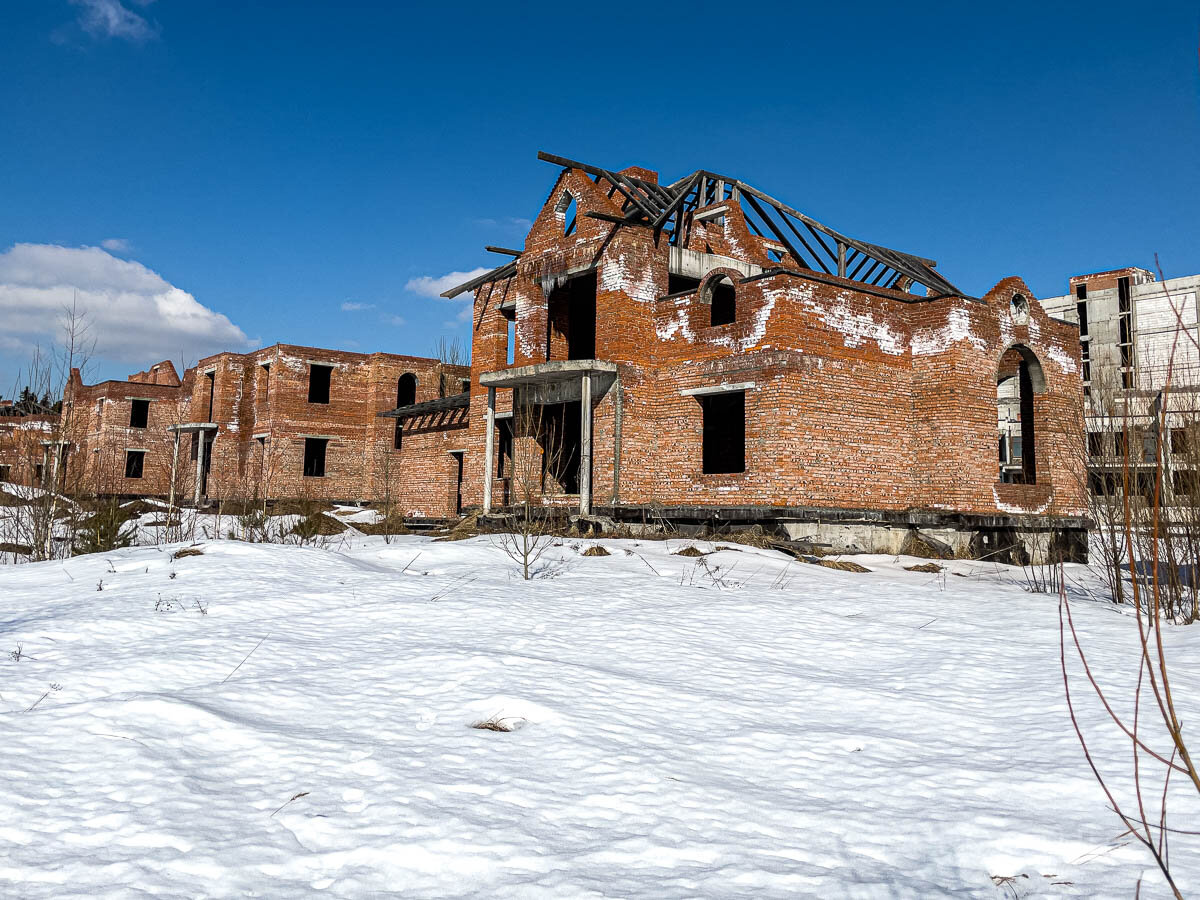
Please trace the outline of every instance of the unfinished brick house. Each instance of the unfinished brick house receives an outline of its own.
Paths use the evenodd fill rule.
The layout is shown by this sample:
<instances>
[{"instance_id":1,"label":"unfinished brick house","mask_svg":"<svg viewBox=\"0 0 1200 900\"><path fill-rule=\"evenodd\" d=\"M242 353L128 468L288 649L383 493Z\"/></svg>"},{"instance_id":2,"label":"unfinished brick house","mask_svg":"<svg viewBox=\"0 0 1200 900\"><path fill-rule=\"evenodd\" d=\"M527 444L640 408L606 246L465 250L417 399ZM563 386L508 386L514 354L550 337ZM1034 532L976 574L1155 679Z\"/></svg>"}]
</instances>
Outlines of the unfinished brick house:
<instances>
[{"instance_id":1,"label":"unfinished brick house","mask_svg":"<svg viewBox=\"0 0 1200 900\"><path fill-rule=\"evenodd\" d=\"M1084 479L1079 471L1082 407L1078 330L1047 315L1020 277L1006 277L981 298L967 296L937 272L933 261L854 239L821 224L737 179L701 170L666 186L646 168L613 171L540 153L562 169L519 251L491 248L515 258L443 296L473 292L472 391L463 492L465 504L495 510L519 495L517 457L525 447L543 455L538 488L549 502L571 503L583 515L721 523L763 522L835 547L894 552L917 527L962 550L1002 553L1022 533L1058 534L1079 555L1086 527ZM1021 464L1004 458L1004 435L1022 437Z\"/></svg>"},{"instance_id":2,"label":"unfinished brick house","mask_svg":"<svg viewBox=\"0 0 1200 900\"><path fill-rule=\"evenodd\" d=\"M155 495L187 502L291 498L361 501L386 499L414 518L446 518L459 509L458 489L466 421L466 367L446 366L436 360L382 353L364 354L278 344L249 354L223 353L208 357L179 377L171 363L163 362L125 380L84 386L75 370L64 394L64 427L72 450L66 478L75 490L108 495ZM438 409L396 416L395 411L421 402L434 402Z\"/></svg>"},{"instance_id":3,"label":"unfinished brick house","mask_svg":"<svg viewBox=\"0 0 1200 900\"><path fill-rule=\"evenodd\" d=\"M59 418L57 414L28 412L22 409L9 400L0 400L0 482L28 486L40 484L54 468L55 462L54 452L58 452L61 460L61 450L56 451L54 437Z\"/></svg>"}]
</instances>

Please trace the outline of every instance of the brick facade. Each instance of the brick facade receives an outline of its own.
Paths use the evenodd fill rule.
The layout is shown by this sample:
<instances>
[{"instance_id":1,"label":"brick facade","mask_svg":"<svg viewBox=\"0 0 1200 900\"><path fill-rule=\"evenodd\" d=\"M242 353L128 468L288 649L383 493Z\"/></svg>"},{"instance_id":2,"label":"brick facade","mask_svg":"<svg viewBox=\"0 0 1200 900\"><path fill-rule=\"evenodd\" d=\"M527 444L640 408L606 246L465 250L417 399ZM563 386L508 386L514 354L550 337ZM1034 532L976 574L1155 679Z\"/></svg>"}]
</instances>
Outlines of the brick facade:
<instances>
[{"instance_id":1,"label":"brick facade","mask_svg":"<svg viewBox=\"0 0 1200 900\"><path fill-rule=\"evenodd\" d=\"M72 433L70 481L80 491L104 494L169 496L173 479L176 498L194 498L200 458L211 457L200 491L208 499L302 498L374 502L389 497L407 516L443 518L456 513L458 462L451 452L462 444L465 415L406 420L398 448L393 420L376 416L396 407L400 378L415 378L415 401L431 400L462 389L467 368L444 366L436 360L381 353L363 354L277 344L250 354L223 353L202 360L179 380L168 362L122 380L84 386L75 372L64 395L64 427ZM324 442L323 474L305 475L305 448L308 441ZM310 401L310 381L314 367L329 369L327 402ZM145 452L140 477L127 477L128 453ZM134 404L148 400L145 426L135 427Z\"/></svg>"}]
</instances>

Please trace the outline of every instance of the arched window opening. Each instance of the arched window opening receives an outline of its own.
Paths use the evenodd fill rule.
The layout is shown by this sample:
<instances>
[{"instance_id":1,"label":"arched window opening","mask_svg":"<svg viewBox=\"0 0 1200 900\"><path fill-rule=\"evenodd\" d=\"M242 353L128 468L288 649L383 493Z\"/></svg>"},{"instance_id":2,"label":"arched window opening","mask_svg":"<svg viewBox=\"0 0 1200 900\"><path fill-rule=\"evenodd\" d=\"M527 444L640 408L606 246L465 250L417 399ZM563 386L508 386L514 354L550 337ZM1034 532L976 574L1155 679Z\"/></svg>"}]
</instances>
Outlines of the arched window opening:
<instances>
[{"instance_id":1,"label":"arched window opening","mask_svg":"<svg viewBox=\"0 0 1200 900\"><path fill-rule=\"evenodd\" d=\"M736 294L734 284L728 276L722 275L709 282L705 290L704 300L710 305L710 326L716 326L733 323L736 318Z\"/></svg>"},{"instance_id":2,"label":"arched window opening","mask_svg":"<svg viewBox=\"0 0 1200 900\"><path fill-rule=\"evenodd\" d=\"M577 216L577 206L574 197L569 193L564 193L556 208L561 223L563 227L564 236L568 236L574 233L576 228Z\"/></svg>"},{"instance_id":3,"label":"arched window opening","mask_svg":"<svg viewBox=\"0 0 1200 900\"><path fill-rule=\"evenodd\" d=\"M1029 316L1029 304L1028 299L1022 294L1018 293L1013 295L1010 302L1010 315L1015 324L1023 324L1027 323Z\"/></svg>"},{"instance_id":4,"label":"arched window opening","mask_svg":"<svg viewBox=\"0 0 1200 900\"><path fill-rule=\"evenodd\" d=\"M997 372L997 389L999 480L1006 483L1035 484L1037 476L1036 433L1034 394L1045 392L1045 382L1040 363L1028 348L1018 345L1006 351L1000 360Z\"/></svg>"},{"instance_id":5,"label":"arched window opening","mask_svg":"<svg viewBox=\"0 0 1200 900\"><path fill-rule=\"evenodd\" d=\"M417 377L412 373L405 373L398 379L396 407L400 408L413 405L416 401ZM403 426L404 420L397 417L395 421L394 444L394 449L400 449L402 445Z\"/></svg>"}]
</instances>

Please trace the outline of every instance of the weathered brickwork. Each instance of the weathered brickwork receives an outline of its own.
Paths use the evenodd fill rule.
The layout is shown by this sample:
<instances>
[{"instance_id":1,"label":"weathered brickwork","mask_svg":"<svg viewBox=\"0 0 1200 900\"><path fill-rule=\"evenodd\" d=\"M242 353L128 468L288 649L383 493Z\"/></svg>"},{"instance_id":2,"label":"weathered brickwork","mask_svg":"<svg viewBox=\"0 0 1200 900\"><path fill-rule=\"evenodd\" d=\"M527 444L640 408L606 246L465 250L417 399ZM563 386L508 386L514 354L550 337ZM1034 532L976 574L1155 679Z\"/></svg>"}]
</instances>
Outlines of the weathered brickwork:
<instances>
[{"instance_id":1,"label":"weathered brickwork","mask_svg":"<svg viewBox=\"0 0 1200 900\"><path fill-rule=\"evenodd\" d=\"M223 353L202 360L179 380L168 362L125 380L84 386L75 372L65 394L64 428L72 433L70 480L79 490L105 494L169 496L172 488L181 501L195 498L200 458L211 458L199 492L206 499L304 498L355 501L387 500L406 515L435 518L451 516L456 510L458 463L452 452L462 444L466 416L429 416L404 421L404 433L397 448L394 421L376 415L396 408L401 377L415 378L415 403L462 391L467 368L441 365L437 360L380 353L362 354L277 344L250 354ZM305 446L310 440L325 444L321 472L306 475ZM313 367L329 369L327 396L309 398ZM129 452L145 452L139 477L126 477ZM136 401L149 401L145 427L131 427Z\"/></svg>"},{"instance_id":2,"label":"weathered brickwork","mask_svg":"<svg viewBox=\"0 0 1200 900\"><path fill-rule=\"evenodd\" d=\"M680 249L656 241L653 228L614 223L627 212L583 171L566 168L532 226L513 273L475 288L472 378L506 369L509 308L516 306L514 368L567 358L560 310L551 310L555 289L582 271L595 270L595 359L617 363L618 379L594 404L593 497L599 506L778 507L909 510L988 516L1084 516L1086 503L1076 465L1082 412L1077 333L1070 325L1048 318L1020 278L1005 278L981 299L952 296L928 298L831 275L766 271L797 266L778 242L751 232L737 204L725 203L721 222L695 222ZM1039 468L1035 484L999 483L997 460L997 376L1001 356L1014 344L1026 347L1045 378L1034 400ZM704 475L702 392L723 386L745 390L745 471ZM465 501L482 503L486 391L473 391ZM725 274L736 292L732 322L714 325L704 285ZM704 268L704 284L685 292L670 289L671 259L682 251ZM572 198L579 214L569 235L561 212ZM497 389L497 410L511 410L512 389ZM631 168L625 174L654 182L653 173ZM506 488L494 481L494 497Z\"/></svg>"},{"instance_id":3,"label":"weathered brickwork","mask_svg":"<svg viewBox=\"0 0 1200 900\"><path fill-rule=\"evenodd\" d=\"M536 473L545 501L615 512L623 510L778 511L777 517L855 513L922 516L921 522L975 517L996 527L1060 520L1077 530L1086 511L1083 479L1077 471L1083 412L1078 335L1073 325L1049 318L1020 278L1007 277L981 298L961 297L925 260L855 241L818 225L811 238L836 257L818 270L778 228L769 236L738 203L738 189L702 180L686 218L677 204L671 240L661 230L677 186L658 190L656 173L635 167L617 174L566 164L515 260L474 283L471 366L452 369L433 360L278 345L249 354L218 353L178 376L164 363L121 382L68 386L63 420L74 422L71 477L101 493L170 493L188 500L198 492L206 498L298 497L382 501L411 517L443 518L485 503L485 479L495 508L515 499L514 458L549 446L544 433L532 434L526 414L535 407L565 433L580 430L582 390L593 390L591 443L583 437ZM1026 385L1025 453L1037 465L999 470L997 384L1010 377ZM664 207L633 209L623 179L632 178ZM877 285L855 276L874 256L894 266ZM328 400L311 394L319 367L328 368ZM129 478L129 450L146 452L140 478ZM488 392L494 392L496 420L488 466ZM133 404L149 400L148 422L140 429ZM517 391L531 402L511 419ZM312 441L325 447L317 473ZM208 475L197 479L197 467L210 455Z\"/></svg>"}]
</instances>

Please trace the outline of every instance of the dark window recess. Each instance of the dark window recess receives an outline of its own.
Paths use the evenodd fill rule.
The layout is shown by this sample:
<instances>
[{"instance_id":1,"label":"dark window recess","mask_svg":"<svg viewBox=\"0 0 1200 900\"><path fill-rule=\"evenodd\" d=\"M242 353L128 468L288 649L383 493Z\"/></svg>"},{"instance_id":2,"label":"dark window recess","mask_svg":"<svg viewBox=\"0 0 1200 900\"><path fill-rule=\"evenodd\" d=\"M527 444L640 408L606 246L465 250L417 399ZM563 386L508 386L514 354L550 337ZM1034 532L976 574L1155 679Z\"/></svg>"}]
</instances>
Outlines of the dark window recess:
<instances>
[{"instance_id":1,"label":"dark window recess","mask_svg":"<svg viewBox=\"0 0 1200 900\"><path fill-rule=\"evenodd\" d=\"M35 477L36 481L40 484L43 480L44 472L44 465L41 463L37 463L35 466Z\"/></svg>"},{"instance_id":2,"label":"dark window recess","mask_svg":"<svg viewBox=\"0 0 1200 900\"><path fill-rule=\"evenodd\" d=\"M1079 329L1081 336L1087 337L1089 333L1088 325L1087 303L1082 301L1077 303L1077 312L1079 323Z\"/></svg>"},{"instance_id":3,"label":"dark window recess","mask_svg":"<svg viewBox=\"0 0 1200 900\"><path fill-rule=\"evenodd\" d=\"M498 445L496 477L501 478L507 477L511 466L511 460L513 449L512 419L502 419L497 422L498 430Z\"/></svg>"},{"instance_id":4,"label":"dark window recess","mask_svg":"<svg viewBox=\"0 0 1200 900\"><path fill-rule=\"evenodd\" d=\"M207 388L208 398L208 405L206 422L213 422L215 389L215 372L209 372L204 375L208 382Z\"/></svg>"},{"instance_id":5,"label":"dark window recess","mask_svg":"<svg viewBox=\"0 0 1200 900\"><path fill-rule=\"evenodd\" d=\"M145 451L128 450L126 454L125 471L125 477L139 479L143 477Z\"/></svg>"},{"instance_id":6,"label":"dark window recess","mask_svg":"<svg viewBox=\"0 0 1200 900\"><path fill-rule=\"evenodd\" d=\"M1176 496L1181 498L1185 497L1190 499L1194 502L1200 500L1200 473L1193 470L1177 470L1172 473L1172 484L1173 492Z\"/></svg>"},{"instance_id":7,"label":"dark window recess","mask_svg":"<svg viewBox=\"0 0 1200 900\"><path fill-rule=\"evenodd\" d=\"M131 411L129 427L143 429L147 427L148 421L149 401L136 399L131 401Z\"/></svg>"},{"instance_id":8,"label":"dark window recess","mask_svg":"<svg viewBox=\"0 0 1200 900\"><path fill-rule=\"evenodd\" d=\"M328 439L320 438L305 438L303 473L304 477L324 477L326 472L326 454Z\"/></svg>"},{"instance_id":9,"label":"dark window recess","mask_svg":"<svg viewBox=\"0 0 1200 900\"><path fill-rule=\"evenodd\" d=\"M1096 457L1102 456L1104 451L1104 436L1103 432L1089 432L1087 437L1088 443L1088 452L1089 456Z\"/></svg>"},{"instance_id":10,"label":"dark window recess","mask_svg":"<svg viewBox=\"0 0 1200 900\"><path fill-rule=\"evenodd\" d=\"M412 373L405 373L398 379L396 404L397 408L414 405L416 401L417 377ZM403 440L403 419L395 419L394 449L401 449Z\"/></svg>"},{"instance_id":11,"label":"dark window recess","mask_svg":"<svg viewBox=\"0 0 1200 900\"><path fill-rule=\"evenodd\" d=\"M1173 454L1185 454L1190 452L1191 448L1191 443L1188 428L1175 428L1171 430L1171 450Z\"/></svg>"},{"instance_id":12,"label":"dark window recess","mask_svg":"<svg viewBox=\"0 0 1200 900\"><path fill-rule=\"evenodd\" d=\"M1121 481L1117 473L1109 472L1093 472L1088 475L1089 489L1090 493L1097 496L1114 496L1119 493Z\"/></svg>"},{"instance_id":13,"label":"dark window recess","mask_svg":"<svg viewBox=\"0 0 1200 900\"><path fill-rule=\"evenodd\" d=\"M0 466L0 482L7 482L10 478L11 469L10 465L5 464Z\"/></svg>"},{"instance_id":14,"label":"dark window recess","mask_svg":"<svg viewBox=\"0 0 1200 900\"><path fill-rule=\"evenodd\" d=\"M462 393L469 393L470 389L470 379L463 379L460 383Z\"/></svg>"},{"instance_id":15,"label":"dark window recess","mask_svg":"<svg viewBox=\"0 0 1200 900\"><path fill-rule=\"evenodd\" d=\"M700 400L703 416L702 457L702 471L706 474L740 473L745 471L745 393L740 391L702 396Z\"/></svg>"},{"instance_id":16,"label":"dark window recess","mask_svg":"<svg viewBox=\"0 0 1200 900\"><path fill-rule=\"evenodd\" d=\"M199 447L200 437L198 432L193 432L191 436L190 457L191 461L197 461L199 454Z\"/></svg>"},{"instance_id":17,"label":"dark window recess","mask_svg":"<svg viewBox=\"0 0 1200 900\"><path fill-rule=\"evenodd\" d=\"M1126 455L1126 449L1127 445L1125 431L1114 433L1115 454L1118 459L1124 459Z\"/></svg>"},{"instance_id":18,"label":"dark window recess","mask_svg":"<svg viewBox=\"0 0 1200 900\"><path fill-rule=\"evenodd\" d=\"M547 332L547 360L551 359L556 334L565 339L568 360L595 359L596 345L596 297L597 287L595 270L572 278L551 293L548 303Z\"/></svg>"},{"instance_id":19,"label":"dark window recess","mask_svg":"<svg viewBox=\"0 0 1200 900\"><path fill-rule=\"evenodd\" d=\"M1087 287L1086 283L1078 283L1075 288L1075 295L1078 300L1085 300L1087 297Z\"/></svg>"},{"instance_id":20,"label":"dark window recess","mask_svg":"<svg viewBox=\"0 0 1200 900\"><path fill-rule=\"evenodd\" d=\"M330 391L332 367L326 365L310 364L310 379L308 397L308 403L326 404L330 403Z\"/></svg>"},{"instance_id":21,"label":"dark window recess","mask_svg":"<svg viewBox=\"0 0 1200 900\"><path fill-rule=\"evenodd\" d=\"M698 290L701 283L700 279L682 275L668 274L668 294L676 294Z\"/></svg>"},{"instance_id":22,"label":"dark window recess","mask_svg":"<svg viewBox=\"0 0 1200 900\"><path fill-rule=\"evenodd\" d=\"M710 306L710 326L718 326L733 323L736 318L736 296L734 286L729 277L722 276L710 283L707 289L708 299Z\"/></svg>"}]
</instances>

